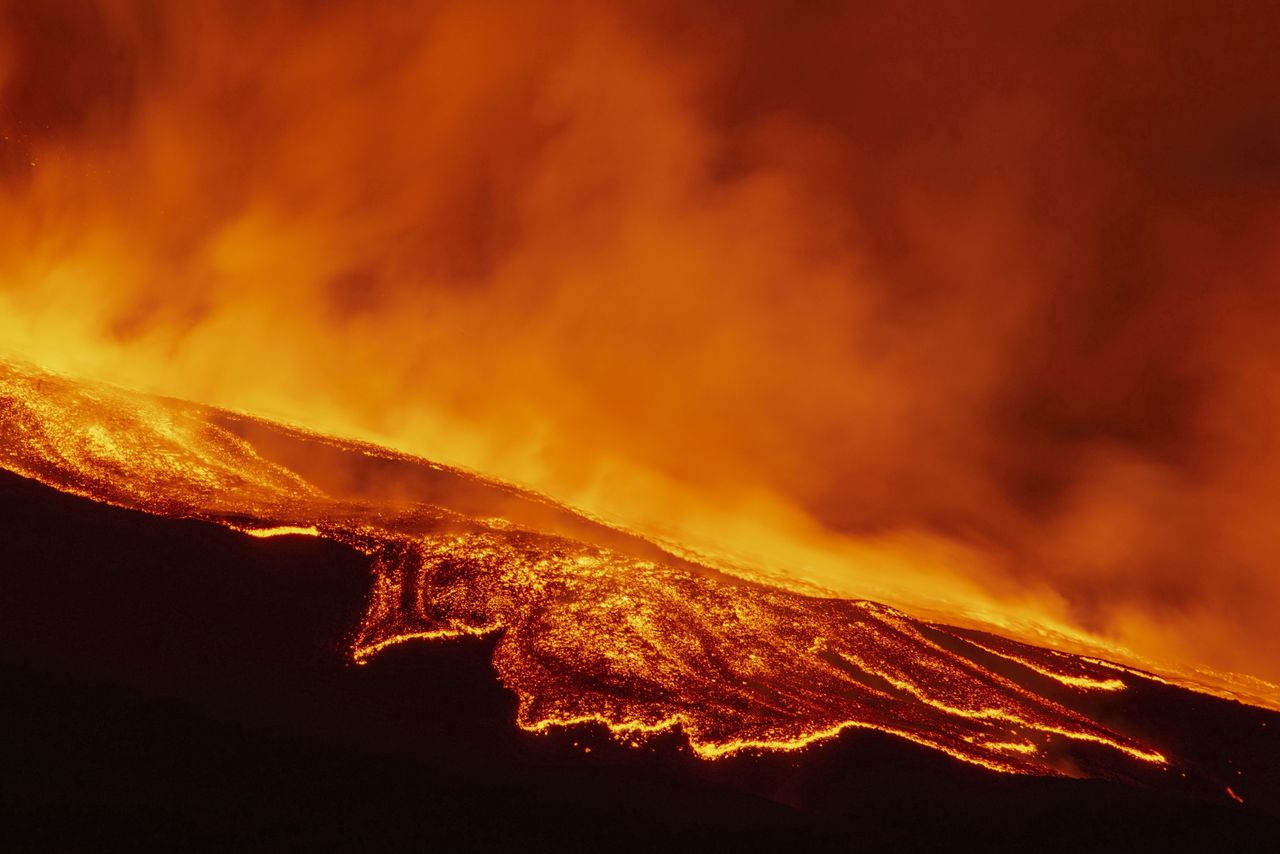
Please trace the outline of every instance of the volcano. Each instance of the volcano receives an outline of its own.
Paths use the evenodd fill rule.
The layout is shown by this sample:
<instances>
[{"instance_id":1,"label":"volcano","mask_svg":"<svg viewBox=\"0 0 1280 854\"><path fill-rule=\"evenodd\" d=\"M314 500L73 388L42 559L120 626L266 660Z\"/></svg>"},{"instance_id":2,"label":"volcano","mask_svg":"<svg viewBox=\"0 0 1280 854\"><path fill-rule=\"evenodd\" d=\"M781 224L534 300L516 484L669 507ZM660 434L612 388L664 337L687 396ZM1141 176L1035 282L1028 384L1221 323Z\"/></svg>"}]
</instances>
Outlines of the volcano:
<instances>
[{"instance_id":1,"label":"volcano","mask_svg":"<svg viewBox=\"0 0 1280 854\"><path fill-rule=\"evenodd\" d=\"M924 842L947 823L1014 840L1082 807L1116 822L1057 832L1062 845L1145 834L1182 843L1226 838L1241 846L1280 838L1280 715L1263 707L1215 697L1122 663L1027 644L986 631L923 619L875 602L807 594L699 563L637 533L600 522L535 494L426 460L181 401L151 397L7 362L0 372L0 458L6 477L5 651L16 703L9 704L11 817L33 845L122 839L144 823L164 841L252 833L279 818L284 839L305 840L336 815L354 815L353 842L373 813L422 790L456 804L448 828L461 841L496 838L458 818L547 809L509 829L576 826L582 834L627 827L642 839L664 827L699 825L714 836L800 833L817 845ZM885 824L836 801L851 789L897 818ZM546 823L573 803L596 810L585 822ZM340 787L342 809L310 812L329 786ZM947 805L914 827L926 792ZM624 818L629 803L652 811L657 827ZM988 795L1019 805L1020 815L972 801ZM382 834L419 826L403 817L380 824ZM908 782L913 793L889 808L883 800ZM239 810L233 820L200 813L206 808ZM236 765L247 755L266 777ZM191 747L150 741L191 737Z\"/></svg>"}]
</instances>

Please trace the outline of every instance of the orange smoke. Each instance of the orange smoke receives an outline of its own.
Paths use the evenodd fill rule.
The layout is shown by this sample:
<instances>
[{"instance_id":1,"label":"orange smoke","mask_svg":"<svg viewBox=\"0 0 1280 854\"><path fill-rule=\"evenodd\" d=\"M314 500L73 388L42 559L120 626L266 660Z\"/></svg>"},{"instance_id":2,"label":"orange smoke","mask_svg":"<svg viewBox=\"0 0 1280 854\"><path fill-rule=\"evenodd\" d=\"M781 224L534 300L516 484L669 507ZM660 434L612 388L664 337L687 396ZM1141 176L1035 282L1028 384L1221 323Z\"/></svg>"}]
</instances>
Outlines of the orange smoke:
<instances>
[{"instance_id":1,"label":"orange smoke","mask_svg":"<svg viewBox=\"0 0 1280 854\"><path fill-rule=\"evenodd\" d=\"M1139 657L1280 677L1280 525L1280 346L1275 339L1280 206L1277 20L1266 4L1197 12L1152 2L1111 9L1072 4L980 4L955 13L911 4L731 4L520 2L14 2L0 3L0 345L48 367L378 441L500 477L701 551L835 591L964 617L1022 635L1127 646Z\"/></svg>"}]
</instances>

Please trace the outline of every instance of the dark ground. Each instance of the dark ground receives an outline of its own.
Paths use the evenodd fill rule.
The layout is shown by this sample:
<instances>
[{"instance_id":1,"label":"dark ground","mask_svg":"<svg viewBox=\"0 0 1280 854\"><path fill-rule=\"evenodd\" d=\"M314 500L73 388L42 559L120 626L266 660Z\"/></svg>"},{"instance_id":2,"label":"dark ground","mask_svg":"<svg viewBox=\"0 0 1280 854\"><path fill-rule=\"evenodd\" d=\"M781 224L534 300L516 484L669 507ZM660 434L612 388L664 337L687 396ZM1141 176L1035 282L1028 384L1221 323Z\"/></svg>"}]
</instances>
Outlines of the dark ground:
<instances>
[{"instance_id":1,"label":"dark ground","mask_svg":"<svg viewBox=\"0 0 1280 854\"><path fill-rule=\"evenodd\" d=\"M0 847L7 851L588 849L765 850L1280 851L1280 744L1243 730L1263 720L1255 711L1211 699L1163 726L1207 755L1227 751L1248 771L1245 806L1100 781L1051 780L993 774L876 733L854 732L808 753L704 762L691 758L671 735L640 749L618 746L589 731L533 737L513 727L515 699L498 684L488 662L492 641L408 644L357 668L344 663L343 644L361 616L369 578L361 557L344 547L311 538L252 539L212 525L162 519L82 501L0 472ZM1129 714L1145 714L1162 703L1158 690L1130 700Z\"/></svg>"}]
</instances>

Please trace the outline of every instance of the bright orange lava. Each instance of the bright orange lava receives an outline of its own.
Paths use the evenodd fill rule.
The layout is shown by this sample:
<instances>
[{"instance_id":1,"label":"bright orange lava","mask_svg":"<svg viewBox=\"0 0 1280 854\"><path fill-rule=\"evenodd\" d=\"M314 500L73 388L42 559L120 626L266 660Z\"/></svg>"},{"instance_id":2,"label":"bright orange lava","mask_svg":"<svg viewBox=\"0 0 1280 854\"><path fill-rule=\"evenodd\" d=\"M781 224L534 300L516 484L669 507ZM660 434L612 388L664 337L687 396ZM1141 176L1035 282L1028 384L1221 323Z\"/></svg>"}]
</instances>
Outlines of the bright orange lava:
<instances>
[{"instance_id":1,"label":"bright orange lava","mask_svg":"<svg viewBox=\"0 0 1280 854\"><path fill-rule=\"evenodd\" d=\"M319 530L313 525L304 526L292 525L281 525L261 528L247 527L238 529L244 533L255 538L267 538L290 535L301 536L320 536Z\"/></svg>"},{"instance_id":2,"label":"bright orange lava","mask_svg":"<svg viewBox=\"0 0 1280 854\"><path fill-rule=\"evenodd\" d=\"M992 639L979 642L874 602L816 597L728 576L526 494L418 460L290 430L190 404L151 398L0 362L0 466L67 492L164 516L208 519L258 537L292 534L321 535L370 556L374 581L366 615L351 639L350 655L360 664L387 647L410 640L496 634L494 665L503 684L518 694L518 726L531 731L595 723L628 741L679 728L698 757L713 759L744 751L796 750L856 727L879 730L995 771L1054 774L1132 760L1161 767L1169 762L1165 749L1143 743L1038 692L1035 681L1046 676L1068 691L1118 691L1145 674L1085 658ZM282 461L289 446L332 458L326 465L360 475L394 465L399 479L430 485L431 500L319 485ZM1016 681L979 663L991 654L1025 668L1030 678Z\"/></svg>"}]
</instances>

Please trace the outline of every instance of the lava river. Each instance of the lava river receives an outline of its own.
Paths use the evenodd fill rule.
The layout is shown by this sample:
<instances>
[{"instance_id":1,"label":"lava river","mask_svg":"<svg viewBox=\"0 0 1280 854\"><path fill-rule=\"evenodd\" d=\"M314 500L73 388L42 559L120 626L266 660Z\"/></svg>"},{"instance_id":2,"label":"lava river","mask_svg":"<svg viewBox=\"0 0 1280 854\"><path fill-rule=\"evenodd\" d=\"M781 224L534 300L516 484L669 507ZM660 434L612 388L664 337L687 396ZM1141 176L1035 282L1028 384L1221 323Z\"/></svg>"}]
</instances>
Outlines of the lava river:
<instances>
[{"instance_id":1,"label":"lava river","mask_svg":"<svg viewBox=\"0 0 1280 854\"><path fill-rule=\"evenodd\" d=\"M709 760L738 752L798 749L855 727L880 730L996 771L1048 774L1106 774L1123 767L1163 773L1179 768L1175 745L1151 744L1089 716L1090 699L1154 677L1131 668L926 622L874 602L813 596L733 576L672 554L642 537L603 525L529 493L369 445L339 441L200 406L81 382L0 361L0 467L66 492L158 515L206 520L260 536L307 534L336 540L368 556L374 574L366 614L349 639L348 655L357 664L404 640L497 634L493 664L502 683L519 697L518 726L533 731L592 723L630 741L678 728L694 753Z\"/></svg>"}]
</instances>

